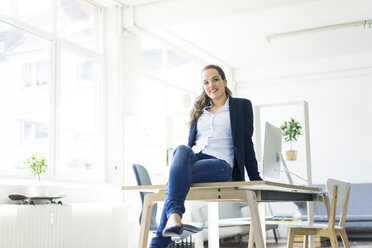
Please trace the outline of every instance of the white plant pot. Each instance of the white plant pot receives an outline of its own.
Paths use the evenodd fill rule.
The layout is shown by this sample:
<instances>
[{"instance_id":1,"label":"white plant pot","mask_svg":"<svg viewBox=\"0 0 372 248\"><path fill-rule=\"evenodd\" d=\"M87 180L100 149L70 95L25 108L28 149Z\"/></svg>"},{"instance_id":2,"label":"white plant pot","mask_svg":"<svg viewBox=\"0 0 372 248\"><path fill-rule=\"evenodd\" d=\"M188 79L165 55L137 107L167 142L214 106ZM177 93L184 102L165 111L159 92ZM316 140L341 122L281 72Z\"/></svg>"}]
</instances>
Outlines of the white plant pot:
<instances>
[{"instance_id":1,"label":"white plant pot","mask_svg":"<svg viewBox=\"0 0 372 248\"><path fill-rule=\"evenodd\" d=\"M30 187L27 193L27 196L48 196L49 192L48 191L48 186L41 184L38 183Z\"/></svg>"},{"instance_id":2,"label":"white plant pot","mask_svg":"<svg viewBox=\"0 0 372 248\"><path fill-rule=\"evenodd\" d=\"M48 191L48 186L44 185L38 185L37 187L36 185L36 190L37 196L48 196L49 192Z\"/></svg>"}]
</instances>

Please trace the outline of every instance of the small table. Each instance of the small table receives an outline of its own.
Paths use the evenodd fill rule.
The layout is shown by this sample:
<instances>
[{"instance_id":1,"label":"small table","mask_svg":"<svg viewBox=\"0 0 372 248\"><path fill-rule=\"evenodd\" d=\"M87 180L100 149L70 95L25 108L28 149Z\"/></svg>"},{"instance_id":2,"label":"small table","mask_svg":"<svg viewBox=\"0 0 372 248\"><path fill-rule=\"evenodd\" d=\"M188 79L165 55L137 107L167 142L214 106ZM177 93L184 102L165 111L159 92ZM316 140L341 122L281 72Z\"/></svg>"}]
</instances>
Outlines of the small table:
<instances>
[{"instance_id":1,"label":"small table","mask_svg":"<svg viewBox=\"0 0 372 248\"><path fill-rule=\"evenodd\" d=\"M329 208L329 200L327 196L319 197L319 195L323 194L324 190L319 188L293 185L267 181L255 181L243 182L196 183L192 185L188 194L185 200L192 201L221 202L247 202L250 210L251 220L248 248L253 248L254 242L257 248L265 248L258 208L258 202L274 202L297 201L324 201L328 210ZM142 186L123 186L121 190L135 190L155 193L146 194L144 200L138 248L146 248L147 244L152 212L152 208L155 202L164 201L166 185L146 185Z\"/></svg>"}]
</instances>

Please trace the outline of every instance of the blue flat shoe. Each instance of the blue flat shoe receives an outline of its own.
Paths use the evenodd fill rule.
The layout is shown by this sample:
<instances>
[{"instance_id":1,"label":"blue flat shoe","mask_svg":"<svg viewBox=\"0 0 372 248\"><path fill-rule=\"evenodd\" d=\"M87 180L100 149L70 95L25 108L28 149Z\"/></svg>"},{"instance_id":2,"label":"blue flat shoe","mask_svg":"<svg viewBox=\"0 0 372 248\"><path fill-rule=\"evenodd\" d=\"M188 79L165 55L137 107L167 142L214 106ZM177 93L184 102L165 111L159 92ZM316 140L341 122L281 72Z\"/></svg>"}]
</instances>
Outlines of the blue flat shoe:
<instances>
[{"instance_id":1,"label":"blue flat shoe","mask_svg":"<svg viewBox=\"0 0 372 248\"><path fill-rule=\"evenodd\" d=\"M183 232L183 225L181 226L176 226L178 225L174 226L173 226L163 229L162 234L163 237L180 237Z\"/></svg>"}]
</instances>

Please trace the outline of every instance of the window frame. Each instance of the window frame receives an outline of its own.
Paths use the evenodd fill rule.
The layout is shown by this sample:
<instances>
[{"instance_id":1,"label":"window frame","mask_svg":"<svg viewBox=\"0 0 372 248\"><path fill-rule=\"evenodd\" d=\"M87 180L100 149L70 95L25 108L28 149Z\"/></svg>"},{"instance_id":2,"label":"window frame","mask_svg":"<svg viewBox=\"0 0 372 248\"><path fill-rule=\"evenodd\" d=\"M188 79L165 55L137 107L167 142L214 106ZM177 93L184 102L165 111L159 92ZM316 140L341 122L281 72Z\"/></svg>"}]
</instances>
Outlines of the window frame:
<instances>
[{"instance_id":1,"label":"window frame","mask_svg":"<svg viewBox=\"0 0 372 248\"><path fill-rule=\"evenodd\" d=\"M88 3L100 9L100 51L92 50L68 40L59 37L57 31L57 7L58 0L52 0L51 11L52 28L50 32L44 30L8 15L6 15L0 12L0 21L11 26L21 29L28 33L35 35L50 42L50 70L49 93L50 98L49 117L49 163L48 172L43 176L44 180L52 180L72 182L102 183L106 181L105 168L104 164L105 158L105 149L104 110L104 86L106 82L106 61L104 48L106 40L103 34L105 33L105 7L91 0L84 0ZM99 168L97 171L87 171L61 170L59 162L56 155L58 152L58 135L57 131L58 119L58 110L60 90L60 72L61 68L60 61L60 55L61 49L65 49L79 56L89 59L98 64L101 68L101 72L100 79L96 87L95 91L97 95L97 122L98 149L99 154L96 162ZM32 79L30 87L25 87L23 76L21 78L21 91L33 91L43 87L45 85L37 85L36 81L37 77L37 63L43 61L32 61ZM22 178L26 177L31 179L24 170L17 170L5 168L0 168L0 176L11 178ZM20 121L20 142L23 143L23 125ZM34 136L35 127L31 127ZM23 63L28 65L28 62Z\"/></svg>"}]
</instances>

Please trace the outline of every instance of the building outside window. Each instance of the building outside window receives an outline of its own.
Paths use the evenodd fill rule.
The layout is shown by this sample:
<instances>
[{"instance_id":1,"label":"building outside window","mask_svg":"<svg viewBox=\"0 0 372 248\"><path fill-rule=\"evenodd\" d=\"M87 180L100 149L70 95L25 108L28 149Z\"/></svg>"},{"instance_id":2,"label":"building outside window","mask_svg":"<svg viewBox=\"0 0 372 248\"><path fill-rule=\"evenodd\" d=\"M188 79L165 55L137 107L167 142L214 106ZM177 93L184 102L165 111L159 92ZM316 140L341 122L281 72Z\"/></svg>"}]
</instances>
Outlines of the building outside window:
<instances>
[{"instance_id":1,"label":"building outside window","mask_svg":"<svg viewBox=\"0 0 372 248\"><path fill-rule=\"evenodd\" d=\"M22 76L23 86L25 89L48 85L50 82L51 77L50 74L50 65L49 61L37 61L30 63L26 63L22 65Z\"/></svg>"},{"instance_id":2,"label":"building outside window","mask_svg":"<svg viewBox=\"0 0 372 248\"><path fill-rule=\"evenodd\" d=\"M41 123L33 122L25 120L21 120L20 122L21 130L21 144L31 144L36 143L43 142L47 141L49 130L48 132L48 127L45 123Z\"/></svg>"}]
</instances>

